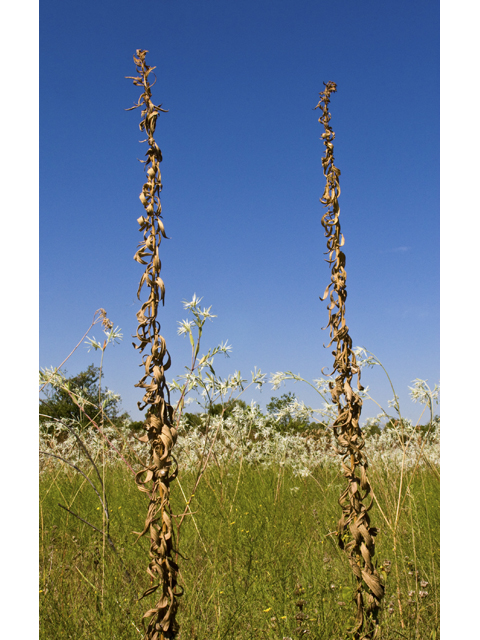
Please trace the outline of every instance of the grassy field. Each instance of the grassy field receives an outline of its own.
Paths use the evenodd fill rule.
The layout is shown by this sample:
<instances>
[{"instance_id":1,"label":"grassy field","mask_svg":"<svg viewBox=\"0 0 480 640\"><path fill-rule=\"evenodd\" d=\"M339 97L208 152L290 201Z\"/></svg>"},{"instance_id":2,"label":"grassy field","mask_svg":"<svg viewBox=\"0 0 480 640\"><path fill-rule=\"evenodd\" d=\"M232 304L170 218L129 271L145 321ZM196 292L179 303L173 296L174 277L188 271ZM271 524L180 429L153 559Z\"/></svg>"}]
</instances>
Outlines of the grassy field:
<instances>
[{"instance_id":1,"label":"grassy field","mask_svg":"<svg viewBox=\"0 0 480 640\"><path fill-rule=\"evenodd\" d=\"M341 512L337 500L345 481L333 467L318 468L308 478L295 477L288 468L237 465L225 468L209 467L191 504L193 515L186 518L180 530L179 549L180 583L186 591L180 601L178 617L181 627L179 638L186 640L257 639L279 640L307 635L312 639L342 639L353 619L351 572L333 534ZM106 470L106 490L111 516L110 534L117 554L101 535L57 505L60 503L101 530L102 514L99 500L90 485L78 473L57 466L43 472L40 479L40 638L134 639L143 637L141 618L150 603L136 600L148 585L148 539L136 541L132 531L142 531L148 498L137 490L132 475L122 466L109 466ZM395 472L371 470L370 477L379 505L372 506L372 520L379 528L375 557L386 583L381 625L383 638L439 639L439 471L427 465L407 472L398 516L396 547L384 518L392 522L397 511ZM185 503L178 481L172 484L172 501L175 513L182 513ZM195 479L193 474L182 474L179 479L185 496L190 496Z\"/></svg>"}]
</instances>

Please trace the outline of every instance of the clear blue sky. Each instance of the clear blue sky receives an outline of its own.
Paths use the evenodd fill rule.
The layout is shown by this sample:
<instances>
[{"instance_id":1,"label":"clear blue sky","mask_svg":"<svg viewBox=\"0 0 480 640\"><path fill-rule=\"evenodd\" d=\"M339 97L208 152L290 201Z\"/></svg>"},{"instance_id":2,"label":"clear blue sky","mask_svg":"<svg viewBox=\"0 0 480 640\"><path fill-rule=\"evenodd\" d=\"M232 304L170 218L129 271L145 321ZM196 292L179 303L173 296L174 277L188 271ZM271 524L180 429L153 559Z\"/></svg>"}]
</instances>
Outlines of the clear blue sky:
<instances>
[{"instance_id":1,"label":"clear blue sky","mask_svg":"<svg viewBox=\"0 0 480 640\"><path fill-rule=\"evenodd\" d=\"M72 3L44 0L40 8L40 367L58 366L85 332L96 308L104 307L112 321L123 329L124 341L105 353L105 384L122 395L124 409L137 419L141 392L134 387L141 374L139 353L131 345L139 303L135 296L142 269L132 258L140 238L136 219L144 212L138 197L145 176L138 160L147 151L138 128L140 111L124 111L138 100L139 89L124 77L136 74L132 58L137 48L148 49L147 63L158 68L152 100L170 111L157 120L156 139L162 151L162 205L168 241L162 243L162 274L166 287L166 303L159 317L173 364L167 379L182 372L189 359L188 341L176 335L177 321L186 317L181 302L196 293L219 317L205 329L204 350L226 339L233 347L231 359L218 362L221 376L239 369L247 378L255 365L267 373L289 369L311 380L333 364L326 331L321 330L328 320L327 305L319 300L329 279L319 199L323 192L321 127L315 107L324 81L334 80L339 88L331 102L336 164L341 170L341 222L347 260L347 320L353 342L374 352L387 367L407 417L416 418L419 408L408 400L408 387L416 377L439 383L439 4L420 0L399 3L308 0L141 2L112 1ZM272 396L292 390L309 405L320 406L314 392L297 384L274 392L269 385L244 397L265 406ZM392 397L388 384L379 371L366 370L361 380L382 404ZM100 358L82 346L65 366L71 376ZM374 405L364 404L363 419L378 412ZM102 337L98 326L90 334Z\"/></svg>"}]
</instances>

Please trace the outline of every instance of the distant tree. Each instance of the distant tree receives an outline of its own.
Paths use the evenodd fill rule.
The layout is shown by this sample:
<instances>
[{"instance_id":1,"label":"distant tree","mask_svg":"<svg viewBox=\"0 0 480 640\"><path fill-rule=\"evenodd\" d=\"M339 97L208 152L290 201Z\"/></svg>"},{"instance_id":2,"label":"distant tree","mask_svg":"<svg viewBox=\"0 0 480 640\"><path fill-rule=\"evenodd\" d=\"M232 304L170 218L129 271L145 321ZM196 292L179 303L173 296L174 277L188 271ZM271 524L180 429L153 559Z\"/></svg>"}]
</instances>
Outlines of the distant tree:
<instances>
[{"instance_id":1,"label":"distant tree","mask_svg":"<svg viewBox=\"0 0 480 640\"><path fill-rule=\"evenodd\" d=\"M232 399L224 404L220 403L210 405L207 413L192 413L186 412L183 414L186 419L187 423L186 427L187 429L200 427L202 432L202 425L205 425L205 421L203 416L208 415L208 416L219 417L223 415L224 420L225 419L231 416L235 407L238 406L244 409L248 407L243 400L237 399Z\"/></svg>"},{"instance_id":2,"label":"distant tree","mask_svg":"<svg viewBox=\"0 0 480 640\"><path fill-rule=\"evenodd\" d=\"M51 418L59 419L68 418L77 420L83 428L91 426L90 422L71 397L67 389L47 385L43 391L45 397L40 399L39 410L40 420L43 424ZM73 394L80 395L90 403L85 406L85 412L93 419L98 418L99 410L99 394L100 368L92 364L85 370L76 375L66 379L66 385ZM100 393L100 404L104 404L103 410L105 415L115 424L130 417L127 412L120 413L121 398L102 386Z\"/></svg>"},{"instance_id":3,"label":"distant tree","mask_svg":"<svg viewBox=\"0 0 480 640\"><path fill-rule=\"evenodd\" d=\"M304 420L300 420L294 417L288 409L289 406L296 398L292 392L288 392L280 397L272 397L270 402L266 405L267 413L272 416L272 423L274 420L278 430L282 433L297 432L301 432L311 428L317 429L322 427L322 425L318 423L310 423ZM276 416L280 413L282 414L278 417Z\"/></svg>"},{"instance_id":4,"label":"distant tree","mask_svg":"<svg viewBox=\"0 0 480 640\"><path fill-rule=\"evenodd\" d=\"M202 425L203 421L200 413L192 413L186 412L182 415L185 417L187 423L186 428L188 430L191 428L199 427Z\"/></svg>"},{"instance_id":5,"label":"distant tree","mask_svg":"<svg viewBox=\"0 0 480 640\"><path fill-rule=\"evenodd\" d=\"M440 422L440 416L436 414L431 422L424 425L417 425L416 430L422 438L426 438L427 441L432 440L434 428L439 426Z\"/></svg>"},{"instance_id":6,"label":"distant tree","mask_svg":"<svg viewBox=\"0 0 480 640\"><path fill-rule=\"evenodd\" d=\"M367 437L375 435L380 435L382 431L381 430L379 424L379 419L371 419L366 421L366 423L361 427L363 436Z\"/></svg>"},{"instance_id":7,"label":"distant tree","mask_svg":"<svg viewBox=\"0 0 480 640\"><path fill-rule=\"evenodd\" d=\"M440 421L440 417L437 415L435 415L432 422L424 425L416 425L415 430L421 438L427 438L428 441L431 437L434 427L438 425ZM385 425L384 429L388 431L389 430L395 430L398 434L400 439L405 443L411 438L410 434L406 433L402 435L402 424L401 420L397 419L390 419ZM408 424L405 420L403 425L408 426Z\"/></svg>"},{"instance_id":8,"label":"distant tree","mask_svg":"<svg viewBox=\"0 0 480 640\"><path fill-rule=\"evenodd\" d=\"M139 421L134 421L130 422L128 426L129 430L135 432L135 433L143 431L145 422L141 420Z\"/></svg>"},{"instance_id":9,"label":"distant tree","mask_svg":"<svg viewBox=\"0 0 480 640\"><path fill-rule=\"evenodd\" d=\"M397 430L401 428L401 425L400 420L396 419L389 419L391 420L387 421L384 427L384 430Z\"/></svg>"},{"instance_id":10,"label":"distant tree","mask_svg":"<svg viewBox=\"0 0 480 640\"><path fill-rule=\"evenodd\" d=\"M247 407L246 403L240 399L233 399L223 404L219 403L210 406L208 412L209 415L214 416L219 416L223 415L224 418L227 418L231 416L233 411L236 406L246 409Z\"/></svg>"}]
</instances>

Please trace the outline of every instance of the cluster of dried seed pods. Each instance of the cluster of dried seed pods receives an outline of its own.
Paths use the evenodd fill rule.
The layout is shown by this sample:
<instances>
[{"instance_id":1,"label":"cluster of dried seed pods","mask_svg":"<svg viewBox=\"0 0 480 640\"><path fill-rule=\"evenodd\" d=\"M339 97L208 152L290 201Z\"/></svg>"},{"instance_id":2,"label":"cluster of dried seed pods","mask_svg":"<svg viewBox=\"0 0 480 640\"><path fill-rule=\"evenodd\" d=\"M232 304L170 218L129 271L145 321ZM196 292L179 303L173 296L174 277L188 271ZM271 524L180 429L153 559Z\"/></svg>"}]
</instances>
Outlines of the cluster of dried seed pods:
<instances>
[{"instance_id":1,"label":"cluster of dried seed pods","mask_svg":"<svg viewBox=\"0 0 480 640\"><path fill-rule=\"evenodd\" d=\"M341 248L344 244L339 221L340 210L338 200L340 193L339 179L340 170L334 166L333 143L335 135L329 123L331 118L328 108L331 93L336 92L336 83L328 81L316 108L323 112L319 120L325 130L322 137L326 150L322 162L326 185L323 197L319 200L328 208L321 220L327 240L327 261L331 267L331 279L321 300L325 300L329 296L329 322L330 342L328 346L335 345L333 374L337 374L330 386L332 400L337 408L337 416L333 426L336 443L335 449L342 459L342 468L348 484L338 501L343 511L338 524L338 538L340 547L348 554L349 562L356 579L355 599L357 607L356 622L352 634L355 640L366 638L373 640L379 636L378 615L381 601L384 595L384 589L379 575L372 561L374 554L376 529L370 525L369 511L373 502L372 497L367 507L365 503L371 491L367 473L368 463L363 449L365 444L359 424L362 400L352 388L352 377L358 375L358 387L361 391L360 372L352 346L352 342L345 320L346 282L345 255Z\"/></svg>"},{"instance_id":2,"label":"cluster of dried seed pods","mask_svg":"<svg viewBox=\"0 0 480 640\"><path fill-rule=\"evenodd\" d=\"M161 239L167 237L161 217L160 192L162 188L160 168L162 154L154 139L154 135L158 113L166 111L152 103L149 76L155 68L145 64L146 50L137 50L134 59L139 76L129 78L143 90L137 104L129 110L142 107L140 128L147 136L148 148L145 161L147 181L143 186L140 198L146 213L137 220L144 237L133 259L146 267L137 291L138 299L144 284L149 288L148 298L137 313L138 327L134 347L142 352L148 347L150 352L143 355L144 375L136 386L144 389L143 403L138 403L139 409L147 409L145 424L146 433L140 440L149 445L149 465L137 474L136 481L138 488L149 495L150 501L144 528L139 537L149 533L150 539L150 562L147 570L151 578L151 586L144 593L142 597L155 593L156 604L143 615L148 622L145 640L166 640L176 637L178 630L176 619L177 599L181 591L177 584L178 567L173 559L174 534L170 504L170 483L175 479L177 471L172 451L177 435L173 420L173 412L164 373L170 367L170 359L157 317L160 301L164 304L165 288L160 275L161 265L159 254Z\"/></svg>"}]
</instances>

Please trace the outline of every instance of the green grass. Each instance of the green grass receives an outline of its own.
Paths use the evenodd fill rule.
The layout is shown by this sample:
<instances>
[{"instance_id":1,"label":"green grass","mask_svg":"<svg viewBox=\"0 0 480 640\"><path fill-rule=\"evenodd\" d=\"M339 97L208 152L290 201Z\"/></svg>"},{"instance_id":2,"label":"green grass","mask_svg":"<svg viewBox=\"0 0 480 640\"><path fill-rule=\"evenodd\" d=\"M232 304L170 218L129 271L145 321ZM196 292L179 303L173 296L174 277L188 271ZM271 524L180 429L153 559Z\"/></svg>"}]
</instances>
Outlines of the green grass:
<instances>
[{"instance_id":1,"label":"green grass","mask_svg":"<svg viewBox=\"0 0 480 640\"><path fill-rule=\"evenodd\" d=\"M351 570L333 535L341 511L337 501L345 480L332 469L317 470L312 478L296 478L287 469L234 467L228 469L210 468L203 479L191 504L194 515L186 518L180 531L180 584L186 589L179 606L180 639L199 640L296 638L307 628L309 639L338 639L343 636L353 621ZM138 491L131 475L120 466L106 470L106 489L111 515L110 534L119 554L103 543L102 536L57 505L62 504L99 528L103 527L100 503L90 486L77 473L57 469L43 473L40 482L40 639L67 638L123 639L142 637L141 619L150 602L136 601L148 584L148 539L136 540L132 532L142 530L148 497ZM386 593L382 614L382 638L439 638L439 481L433 469L422 468L405 478L409 491L400 510L396 548L377 506L370 511L372 523L379 527L375 556L379 567L385 564ZM398 479L385 471L370 478L385 516L390 519L396 511L394 484ZM172 503L176 513L183 512L184 501L177 481L172 484ZM180 476L181 487L189 497L195 480L192 474ZM420 598L420 590L429 593Z\"/></svg>"}]
</instances>

